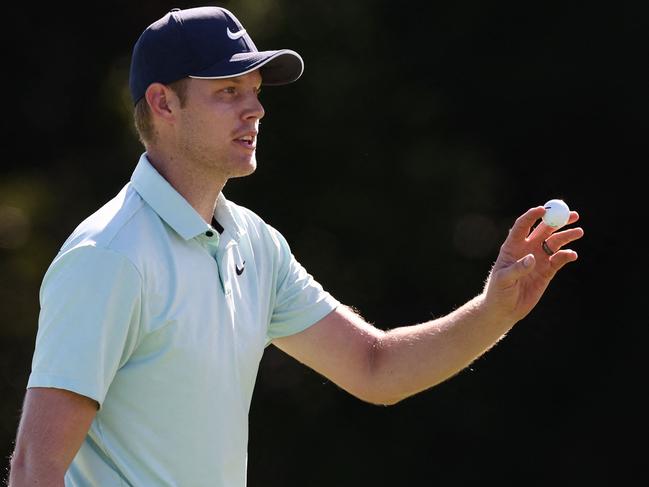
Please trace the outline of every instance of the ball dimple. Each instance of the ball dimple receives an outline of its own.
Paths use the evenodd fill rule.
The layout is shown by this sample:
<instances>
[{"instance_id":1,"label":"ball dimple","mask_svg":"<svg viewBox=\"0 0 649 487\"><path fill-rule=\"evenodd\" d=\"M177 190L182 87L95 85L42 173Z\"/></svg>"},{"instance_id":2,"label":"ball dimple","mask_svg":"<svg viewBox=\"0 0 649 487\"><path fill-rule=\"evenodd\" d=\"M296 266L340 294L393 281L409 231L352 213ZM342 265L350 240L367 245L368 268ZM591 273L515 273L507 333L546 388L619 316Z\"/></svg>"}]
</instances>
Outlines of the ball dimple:
<instances>
[{"instance_id":1,"label":"ball dimple","mask_svg":"<svg viewBox=\"0 0 649 487\"><path fill-rule=\"evenodd\" d=\"M543 205L546 210L546 212L543 217L544 223L555 228L559 228L567 224L570 216L570 210L567 204L562 199L551 199Z\"/></svg>"}]
</instances>

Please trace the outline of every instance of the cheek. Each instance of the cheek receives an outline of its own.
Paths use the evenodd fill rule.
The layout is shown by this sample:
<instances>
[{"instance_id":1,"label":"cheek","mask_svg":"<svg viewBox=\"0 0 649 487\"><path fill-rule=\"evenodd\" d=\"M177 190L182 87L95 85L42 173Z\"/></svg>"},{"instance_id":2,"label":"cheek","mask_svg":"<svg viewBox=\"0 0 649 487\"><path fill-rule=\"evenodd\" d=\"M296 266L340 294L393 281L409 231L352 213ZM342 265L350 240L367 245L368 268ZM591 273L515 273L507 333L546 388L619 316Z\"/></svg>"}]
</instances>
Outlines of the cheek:
<instances>
[{"instance_id":1,"label":"cheek","mask_svg":"<svg viewBox=\"0 0 649 487\"><path fill-rule=\"evenodd\" d=\"M182 121L182 133L184 138L191 140L197 140L205 138L210 133L212 124L202 113L194 113L189 116L184 117Z\"/></svg>"},{"instance_id":2,"label":"cheek","mask_svg":"<svg viewBox=\"0 0 649 487\"><path fill-rule=\"evenodd\" d=\"M203 100L200 102L196 101L194 105L186 109L182 114L181 122L183 125L182 130L185 139L190 140L197 144L216 145L220 145L227 144L232 138L234 133L238 126L236 113L231 106L208 100Z\"/></svg>"},{"instance_id":3,"label":"cheek","mask_svg":"<svg viewBox=\"0 0 649 487\"><path fill-rule=\"evenodd\" d=\"M228 138L231 131L232 125L230 122L230 115L228 112L218 111L213 112L200 112L194 119L192 123L193 128L197 133L208 134L213 138L223 139Z\"/></svg>"}]
</instances>

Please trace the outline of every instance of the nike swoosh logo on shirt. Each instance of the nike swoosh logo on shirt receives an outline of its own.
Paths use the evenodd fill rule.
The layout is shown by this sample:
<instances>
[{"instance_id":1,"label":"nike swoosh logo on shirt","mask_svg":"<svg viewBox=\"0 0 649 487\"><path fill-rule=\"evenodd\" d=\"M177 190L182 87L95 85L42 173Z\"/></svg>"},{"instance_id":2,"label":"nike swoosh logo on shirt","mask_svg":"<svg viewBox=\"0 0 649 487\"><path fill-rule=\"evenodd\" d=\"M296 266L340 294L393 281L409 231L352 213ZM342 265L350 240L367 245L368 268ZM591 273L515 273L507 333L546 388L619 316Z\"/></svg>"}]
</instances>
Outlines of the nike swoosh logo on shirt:
<instances>
[{"instance_id":1,"label":"nike swoosh logo on shirt","mask_svg":"<svg viewBox=\"0 0 649 487\"><path fill-rule=\"evenodd\" d=\"M236 40L240 38L244 35L246 34L246 30L242 29L237 32L232 32L228 26L227 31L227 33L228 37L232 40Z\"/></svg>"},{"instance_id":2,"label":"nike swoosh logo on shirt","mask_svg":"<svg viewBox=\"0 0 649 487\"><path fill-rule=\"evenodd\" d=\"M237 275L241 275L243 272L245 268L245 262L244 260L240 269L238 265L235 265L236 273Z\"/></svg>"}]
</instances>

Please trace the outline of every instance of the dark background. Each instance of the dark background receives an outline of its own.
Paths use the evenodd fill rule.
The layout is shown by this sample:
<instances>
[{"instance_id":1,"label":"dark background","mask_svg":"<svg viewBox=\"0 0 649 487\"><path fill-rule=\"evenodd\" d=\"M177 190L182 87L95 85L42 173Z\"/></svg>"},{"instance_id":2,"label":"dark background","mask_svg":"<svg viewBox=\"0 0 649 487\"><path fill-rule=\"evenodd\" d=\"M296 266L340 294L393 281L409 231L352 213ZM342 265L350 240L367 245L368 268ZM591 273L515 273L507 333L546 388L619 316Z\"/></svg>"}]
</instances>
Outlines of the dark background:
<instances>
[{"instance_id":1,"label":"dark background","mask_svg":"<svg viewBox=\"0 0 649 487\"><path fill-rule=\"evenodd\" d=\"M464 485L635 485L647 482L647 444L645 356L647 338L646 299L641 291L646 255L640 213L647 156L647 2L431 2L242 0L218 3L236 13L260 49L293 48L305 58L306 72L296 85L265 89L262 98L266 111L259 142L257 174L227 184L226 196L258 213L287 237L297 258L336 298L359 309L368 320L385 329L442 316L478 293L511 223L523 211L558 196L579 212L586 237L572 246L581 257L558 275L536 309L489 352L451 380L389 408L364 404L270 346L263 359L250 415L249 484L253 486ZM0 180L0 453L8 466L30 368L38 316L38 289L46 268L71 230L125 185L142 150L132 128L127 82L131 48L142 30L173 7L191 7L197 2L101 2L81 9L57 3L4 7L3 159Z\"/></svg>"}]
</instances>

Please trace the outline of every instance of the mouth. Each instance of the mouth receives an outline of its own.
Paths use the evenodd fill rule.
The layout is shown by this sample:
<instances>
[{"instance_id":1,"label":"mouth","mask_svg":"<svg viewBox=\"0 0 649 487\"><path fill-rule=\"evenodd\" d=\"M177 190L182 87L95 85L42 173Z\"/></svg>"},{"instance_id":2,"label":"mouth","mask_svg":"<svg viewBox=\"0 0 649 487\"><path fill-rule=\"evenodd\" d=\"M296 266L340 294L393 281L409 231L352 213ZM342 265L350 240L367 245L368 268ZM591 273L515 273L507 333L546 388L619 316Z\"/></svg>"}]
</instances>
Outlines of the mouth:
<instances>
[{"instance_id":1,"label":"mouth","mask_svg":"<svg viewBox=\"0 0 649 487\"><path fill-rule=\"evenodd\" d=\"M257 132L249 132L235 139L234 138L234 142L243 147L249 150L253 150L256 148L257 136Z\"/></svg>"}]
</instances>

